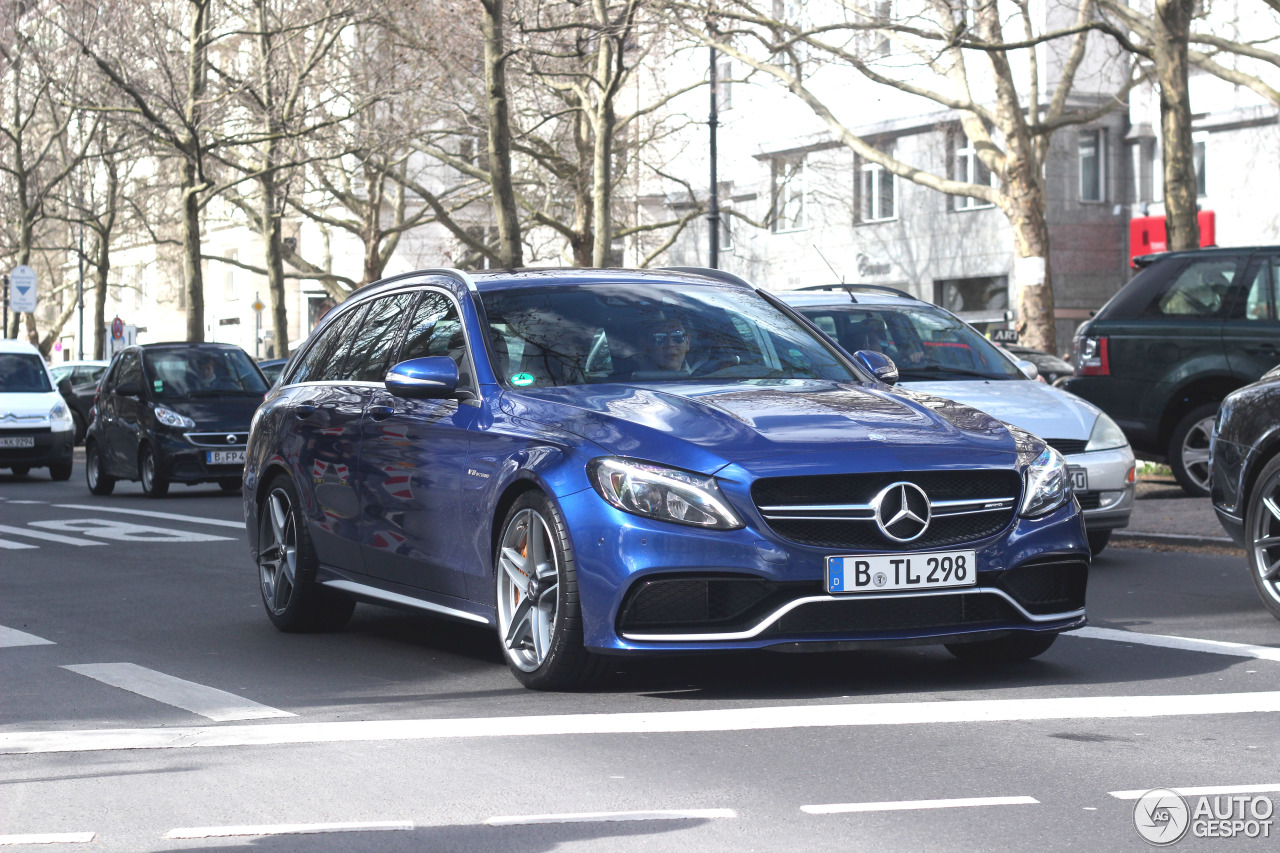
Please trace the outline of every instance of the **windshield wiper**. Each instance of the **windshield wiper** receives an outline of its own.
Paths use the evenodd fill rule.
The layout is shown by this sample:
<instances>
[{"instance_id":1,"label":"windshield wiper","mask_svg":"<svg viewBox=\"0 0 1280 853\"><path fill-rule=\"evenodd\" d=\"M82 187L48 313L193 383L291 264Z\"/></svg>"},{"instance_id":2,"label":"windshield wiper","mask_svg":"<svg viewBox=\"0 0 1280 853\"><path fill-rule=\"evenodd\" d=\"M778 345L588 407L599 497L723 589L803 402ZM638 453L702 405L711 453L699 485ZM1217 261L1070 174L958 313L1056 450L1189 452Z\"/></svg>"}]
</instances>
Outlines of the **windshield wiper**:
<instances>
[{"instance_id":1,"label":"windshield wiper","mask_svg":"<svg viewBox=\"0 0 1280 853\"><path fill-rule=\"evenodd\" d=\"M1011 378L1007 376L993 375L973 370L936 365L929 366L916 366L908 368L899 368L900 376L915 375L929 375L940 374L952 376L963 376L995 380Z\"/></svg>"}]
</instances>

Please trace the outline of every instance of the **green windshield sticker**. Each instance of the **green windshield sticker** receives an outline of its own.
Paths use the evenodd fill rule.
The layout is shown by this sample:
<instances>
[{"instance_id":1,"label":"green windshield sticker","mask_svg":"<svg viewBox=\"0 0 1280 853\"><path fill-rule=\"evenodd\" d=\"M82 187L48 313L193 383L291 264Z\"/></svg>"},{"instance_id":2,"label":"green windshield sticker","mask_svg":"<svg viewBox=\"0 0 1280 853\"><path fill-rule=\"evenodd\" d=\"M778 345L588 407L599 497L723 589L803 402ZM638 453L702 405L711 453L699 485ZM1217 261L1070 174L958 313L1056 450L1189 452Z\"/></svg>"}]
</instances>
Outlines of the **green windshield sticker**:
<instances>
[{"instance_id":1,"label":"green windshield sticker","mask_svg":"<svg viewBox=\"0 0 1280 853\"><path fill-rule=\"evenodd\" d=\"M511 384L520 387L531 385L535 382L535 378L533 375L526 373L519 373L511 376L510 379Z\"/></svg>"},{"instance_id":2,"label":"green windshield sticker","mask_svg":"<svg viewBox=\"0 0 1280 853\"><path fill-rule=\"evenodd\" d=\"M158 394L163 394L163 381L158 379L153 381L154 392Z\"/></svg>"}]
</instances>

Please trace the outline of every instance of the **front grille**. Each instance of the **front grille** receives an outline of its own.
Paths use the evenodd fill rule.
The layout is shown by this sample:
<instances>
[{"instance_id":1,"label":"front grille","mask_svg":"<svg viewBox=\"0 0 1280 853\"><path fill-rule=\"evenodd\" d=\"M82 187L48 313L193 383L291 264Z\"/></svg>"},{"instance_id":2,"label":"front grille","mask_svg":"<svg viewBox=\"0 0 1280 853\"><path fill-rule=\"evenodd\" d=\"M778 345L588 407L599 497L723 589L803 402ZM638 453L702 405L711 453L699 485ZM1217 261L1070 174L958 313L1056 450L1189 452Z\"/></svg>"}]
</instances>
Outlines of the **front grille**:
<instances>
[{"instance_id":1,"label":"front grille","mask_svg":"<svg viewBox=\"0 0 1280 853\"><path fill-rule=\"evenodd\" d=\"M765 478L752 485L752 498L773 531L787 540L810 546L831 549L882 551L916 550L943 547L980 540L1000 532L1012 521L1021 487L1021 477L1012 470L881 472L866 474ZM980 509L983 501L1004 501L1004 505L992 510L945 516L937 508L925 534L909 542L898 542L881 533L867 509L846 512L860 517L829 519L779 517L782 513L805 514L799 510L773 510L765 507L867 506L883 488L901 480L921 486L932 502L972 500Z\"/></svg>"},{"instance_id":2,"label":"front grille","mask_svg":"<svg viewBox=\"0 0 1280 853\"><path fill-rule=\"evenodd\" d=\"M822 593L820 582L778 583L747 576L677 576L642 580L633 585L621 609L618 624L621 633L678 633L684 631L717 632L743 630L755 624L793 598Z\"/></svg>"},{"instance_id":3,"label":"front grille","mask_svg":"<svg viewBox=\"0 0 1280 853\"><path fill-rule=\"evenodd\" d=\"M0 424L0 437L33 436L47 435L51 434L52 430L50 426L34 427L11 427Z\"/></svg>"},{"instance_id":4,"label":"front grille","mask_svg":"<svg viewBox=\"0 0 1280 853\"><path fill-rule=\"evenodd\" d=\"M1044 439L1048 445L1064 455L1068 455L1081 453L1085 451L1088 441L1083 439L1051 439Z\"/></svg>"},{"instance_id":5,"label":"front grille","mask_svg":"<svg viewBox=\"0 0 1280 853\"><path fill-rule=\"evenodd\" d=\"M1085 510L1100 508L1101 503L1101 492L1076 492L1075 496L1081 508Z\"/></svg>"},{"instance_id":6,"label":"front grille","mask_svg":"<svg viewBox=\"0 0 1280 853\"><path fill-rule=\"evenodd\" d=\"M1005 591L1029 612L1038 615L1074 611L1084 607L1088 573L1088 562L1076 559L1060 560L1054 559L1025 564L1000 572L993 580L984 579L985 583Z\"/></svg>"},{"instance_id":7,"label":"front grille","mask_svg":"<svg viewBox=\"0 0 1280 853\"><path fill-rule=\"evenodd\" d=\"M764 632L764 636L797 636L844 635L901 631L944 631L951 628L968 630L976 626L1026 622L1009 603L991 593L976 593L961 594L863 599L853 596L845 599L814 602L800 606L785 615Z\"/></svg>"},{"instance_id":8,"label":"front grille","mask_svg":"<svg viewBox=\"0 0 1280 853\"><path fill-rule=\"evenodd\" d=\"M188 441L197 446L222 449L233 448L247 444L248 438L248 432L244 432L228 430L221 432L195 433L187 433L186 437ZM235 442L227 442L227 435L235 435Z\"/></svg>"}]
</instances>

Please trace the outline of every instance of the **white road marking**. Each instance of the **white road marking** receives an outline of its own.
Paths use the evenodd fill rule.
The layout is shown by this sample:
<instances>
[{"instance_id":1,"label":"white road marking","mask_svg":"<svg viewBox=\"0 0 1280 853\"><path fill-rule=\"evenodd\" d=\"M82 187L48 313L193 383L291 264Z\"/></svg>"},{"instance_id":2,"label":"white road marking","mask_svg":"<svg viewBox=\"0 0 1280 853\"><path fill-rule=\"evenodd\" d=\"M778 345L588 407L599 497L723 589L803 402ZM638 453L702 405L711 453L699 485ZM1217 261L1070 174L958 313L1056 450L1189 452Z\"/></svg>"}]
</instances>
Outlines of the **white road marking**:
<instances>
[{"instance_id":1,"label":"white road marking","mask_svg":"<svg viewBox=\"0 0 1280 853\"><path fill-rule=\"evenodd\" d=\"M489 817L484 823L490 826L513 826L517 825L604 822L711 819L736 818L738 813L731 809L690 809L686 810L661 810L637 811L581 813Z\"/></svg>"},{"instance_id":2,"label":"white road marking","mask_svg":"<svg viewBox=\"0 0 1280 853\"><path fill-rule=\"evenodd\" d=\"M1182 787L1169 789L1183 796L1206 796L1232 794L1261 793L1280 792L1280 784L1261 784L1254 785L1215 786L1199 787ZM1136 800L1142 797L1149 789L1142 790L1120 791L1109 792L1112 797L1123 800Z\"/></svg>"},{"instance_id":3,"label":"white road marking","mask_svg":"<svg viewBox=\"0 0 1280 853\"><path fill-rule=\"evenodd\" d=\"M166 704L187 710L215 721L230 721L288 717L297 715L259 704L227 692L171 676L130 663L104 663L100 664L68 665L63 668L107 684Z\"/></svg>"},{"instance_id":4,"label":"white road marking","mask_svg":"<svg viewBox=\"0 0 1280 853\"><path fill-rule=\"evenodd\" d=\"M165 839L194 839L224 837L255 836L267 836L326 833L415 830L415 823L407 821L394 822L356 822L301 824L257 825L211 827L181 828L172 829L165 835Z\"/></svg>"},{"instance_id":5,"label":"white road marking","mask_svg":"<svg viewBox=\"0 0 1280 853\"><path fill-rule=\"evenodd\" d=\"M867 812L918 810L1022 804L1040 804L1037 799L1027 796L1013 796L1011 797L990 797L924 800L851 803L816 805L804 805L800 807L803 812L816 815Z\"/></svg>"},{"instance_id":6,"label":"white road marking","mask_svg":"<svg viewBox=\"0 0 1280 853\"><path fill-rule=\"evenodd\" d=\"M12 550L35 549L39 546L23 543L13 542L1 539L0 540L0 549Z\"/></svg>"},{"instance_id":7,"label":"white road marking","mask_svg":"<svg viewBox=\"0 0 1280 853\"><path fill-rule=\"evenodd\" d=\"M14 835L0 835L0 846L35 845L79 843L92 843L97 835L93 832L81 832L79 833L57 833Z\"/></svg>"},{"instance_id":8,"label":"white road marking","mask_svg":"<svg viewBox=\"0 0 1280 853\"><path fill-rule=\"evenodd\" d=\"M11 500L8 502L13 504L34 505L42 505L48 503L47 501L35 500Z\"/></svg>"},{"instance_id":9,"label":"white road marking","mask_svg":"<svg viewBox=\"0 0 1280 853\"><path fill-rule=\"evenodd\" d=\"M241 726L55 731L0 732L0 754L322 743L500 737L540 737L552 735L668 733L1010 721L1145 718L1280 712L1280 691L1216 694L1046 698L1034 699L835 704L634 713L558 715L487 718L352 721Z\"/></svg>"},{"instance_id":10,"label":"white road marking","mask_svg":"<svg viewBox=\"0 0 1280 853\"><path fill-rule=\"evenodd\" d=\"M6 648L42 645L54 645L54 642L37 636L14 629L0 626L0 648Z\"/></svg>"},{"instance_id":11,"label":"white road marking","mask_svg":"<svg viewBox=\"0 0 1280 853\"><path fill-rule=\"evenodd\" d=\"M57 542L77 546L98 546L106 543L87 539L76 538L38 530L0 525L0 533L4 533L31 538L43 541Z\"/></svg>"},{"instance_id":12,"label":"white road marking","mask_svg":"<svg viewBox=\"0 0 1280 853\"><path fill-rule=\"evenodd\" d=\"M183 542L233 541L231 537L219 536L205 533L179 530L105 519L75 519L67 520L30 521L30 526L47 529L81 533L86 536L101 538L115 541L160 543Z\"/></svg>"},{"instance_id":13,"label":"white road marking","mask_svg":"<svg viewBox=\"0 0 1280 853\"><path fill-rule=\"evenodd\" d=\"M235 521L144 510L96 505L57 504L54 507L113 513L196 523L245 530L245 525L243 521Z\"/></svg>"},{"instance_id":14,"label":"white road marking","mask_svg":"<svg viewBox=\"0 0 1280 853\"><path fill-rule=\"evenodd\" d=\"M1211 640L1187 638L1174 636L1149 634L1097 627L1086 627L1081 629L1063 634L1062 636L1130 643L1181 650L1276 661L1280 661L1280 648Z\"/></svg>"}]
</instances>

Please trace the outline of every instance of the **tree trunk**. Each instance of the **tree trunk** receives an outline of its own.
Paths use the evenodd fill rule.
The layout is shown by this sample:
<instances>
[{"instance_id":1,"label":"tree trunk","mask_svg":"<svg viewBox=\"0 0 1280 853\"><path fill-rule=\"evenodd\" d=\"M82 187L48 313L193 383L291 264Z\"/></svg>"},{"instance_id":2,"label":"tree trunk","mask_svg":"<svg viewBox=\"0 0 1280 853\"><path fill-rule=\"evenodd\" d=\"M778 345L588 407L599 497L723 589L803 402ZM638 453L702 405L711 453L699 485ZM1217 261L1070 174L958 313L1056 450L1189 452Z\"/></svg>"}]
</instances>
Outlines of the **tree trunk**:
<instances>
[{"instance_id":1,"label":"tree trunk","mask_svg":"<svg viewBox=\"0 0 1280 853\"><path fill-rule=\"evenodd\" d=\"M602 31L598 36L598 45L596 75L600 85L604 87L596 113L592 178L593 216L593 267L604 268L609 266L612 243L611 204L613 143L616 122L612 89L605 83L613 77L613 42L610 34ZM602 2L597 2L597 20L602 26L607 24L607 12Z\"/></svg>"},{"instance_id":2,"label":"tree trunk","mask_svg":"<svg viewBox=\"0 0 1280 853\"><path fill-rule=\"evenodd\" d=\"M201 223L195 164L188 160L183 163L182 214L183 278L187 301L186 324L186 341L203 342L205 338L205 314L203 300L203 282L201 258Z\"/></svg>"},{"instance_id":3,"label":"tree trunk","mask_svg":"<svg viewBox=\"0 0 1280 853\"><path fill-rule=\"evenodd\" d=\"M484 65L487 100L490 177L499 242L500 265L507 269L523 266L521 236L512 176L511 155L512 142L506 86L505 65L504 0L481 0L484 47Z\"/></svg>"},{"instance_id":4,"label":"tree trunk","mask_svg":"<svg viewBox=\"0 0 1280 853\"><path fill-rule=\"evenodd\" d=\"M1049 234L1043 188L1038 181L1034 164L1025 160L1013 160L1009 161L1009 174L1005 184L1007 203L1003 206L1013 228L1016 256L1014 277L1017 295L1017 328L1021 344L1050 353L1057 353L1052 282L1048 261Z\"/></svg>"},{"instance_id":5,"label":"tree trunk","mask_svg":"<svg viewBox=\"0 0 1280 853\"><path fill-rule=\"evenodd\" d=\"M1199 240L1196 204L1197 182L1194 165L1188 73L1188 40L1194 0L1155 0L1153 55L1160 96L1167 245L1170 252L1198 248Z\"/></svg>"},{"instance_id":6,"label":"tree trunk","mask_svg":"<svg viewBox=\"0 0 1280 853\"><path fill-rule=\"evenodd\" d=\"M185 110L187 132L191 136L183 141L182 181L181 186L183 213L182 230L184 283L187 299L187 341L200 342L205 340L201 243L200 193L205 189L202 171L202 148L199 134L203 132L202 121L205 110L205 91L207 87L210 0L189 0L192 10L189 37L190 48Z\"/></svg>"},{"instance_id":7,"label":"tree trunk","mask_svg":"<svg viewBox=\"0 0 1280 853\"><path fill-rule=\"evenodd\" d=\"M110 255L108 242L102 235L98 235L93 268L93 276L95 280L93 316L94 330L94 359L100 360L105 358L106 347L105 308L107 298Z\"/></svg>"},{"instance_id":8,"label":"tree trunk","mask_svg":"<svg viewBox=\"0 0 1280 853\"><path fill-rule=\"evenodd\" d=\"M277 188L273 173L268 172L258 179L262 197L261 220L261 229L265 250L265 266L268 280L270 323L273 334L274 356L278 358L288 357L289 349L287 314L287 305L285 289L281 219L276 210Z\"/></svg>"}]
</instances>

